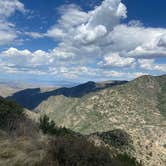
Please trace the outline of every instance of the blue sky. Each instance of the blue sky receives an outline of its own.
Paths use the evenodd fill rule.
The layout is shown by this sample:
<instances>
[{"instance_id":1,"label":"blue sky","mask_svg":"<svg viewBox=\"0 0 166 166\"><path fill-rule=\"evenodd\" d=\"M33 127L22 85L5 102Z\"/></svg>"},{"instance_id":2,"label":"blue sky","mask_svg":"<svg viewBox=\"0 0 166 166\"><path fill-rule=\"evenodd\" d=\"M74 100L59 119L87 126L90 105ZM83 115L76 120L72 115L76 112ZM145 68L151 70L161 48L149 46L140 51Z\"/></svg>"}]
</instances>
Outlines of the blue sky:
<instances>
[{"instance_id":1,"label":"blue sky","mask_svg":"<svg viewBox=\"0 0 166 166\"><path fill-rule=\"evenodd\" d=\"M142 75L148 74L155 75L166 74L166 21L165 23L166 12L165 8L166 4L164 0L153 1L137 0L133 1L129 0L62 0L58 1L52 0L37 0L33 1L25 0L0 0L0 4L1 8L0 13L0 79L4 80L41 84L53 84L57 85L63 83L77 82L78 83L92 80L96 81L109 80L130 80Z\"/></svg>"}]
</instances>

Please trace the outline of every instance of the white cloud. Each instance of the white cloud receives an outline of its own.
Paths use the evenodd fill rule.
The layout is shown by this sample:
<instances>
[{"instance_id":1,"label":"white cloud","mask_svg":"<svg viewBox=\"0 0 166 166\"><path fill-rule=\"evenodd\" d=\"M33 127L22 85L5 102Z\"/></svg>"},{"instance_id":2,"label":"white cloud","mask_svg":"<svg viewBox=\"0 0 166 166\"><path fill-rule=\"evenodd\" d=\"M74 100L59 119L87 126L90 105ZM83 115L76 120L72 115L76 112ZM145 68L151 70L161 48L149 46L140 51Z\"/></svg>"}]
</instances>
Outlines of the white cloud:
<instances>
[{"instance_id":1,"label":"white cloud","mask_svg":"<svg viewBox=\"0 0 166 166\"><path fill-rule=\"evenodd\" d=\"M117 79L124 77L128 79L134 78L136 76L141 75L144 73L135 72L119 71L93 67L83 66L85 65L75 66L71 65L71 63L65 63L68 61L64 61L53 54L52 55L52 51L48 52L42 51L43 50L38 50L34 52L32 52L28 50L19 50L15 48L9 48L8 50L1 52L0 57L0 67L1 67L0 71L3 72L1 71L8 73L17 73L39 75L55 76L58 78L73 80L79 79L81 81L86 81L87 79L92 80L108 79L119 78Z\"/></svg>"},{"instance_id":2,"label":"white cloud","mask_svg":"<svg viewBox=\"0 0 166 166\"><path fill-rule=\"evenodd\" d=\"M59 11L61 15L61 17L58 21L58 24L62 27L66 28L67 29L69 28L78 26L87 21L89 17L88 13L85 12L81 10L81 8L79 6L75 5L71 4L73 5L65 5L59 8Z\"/></svg>"},{"instance_id":3,"label":"white cloud","mask_svg":"<svg viewBox=\"0 0 166 166\"><path fill-rule=\"evenodd\" d=\"M15 28L15 25L9 22L8 19L11 16L17 11L23 12L24 13L26 11L24 7L23 3L22 3L18 0L0 0L0 45L4 45L8 44L17 39L18 35L17 36L17 32Z\"/></svg>"},{"instance_id":4,"label":"white cloud","mask_svg":"<svg viewBox=\"0 0 166 166\"><path fill-rule=\"evenodd\" d=\"M121 3L121 0L104 0L101 5L95 8L95 10L89 12L90 17L87 23L87 27L89 28L93 28L98 26L99 25L103 25L107 29L110 31L115 25L119 24L121 18L125 18L126 16L126 9L125 5Z\"/></svg>"},{"instance_id":5,"label":"white cloud","mask_svg":"<svg viewBox=\"0 0 166 166\"><path fill-rule=\"evenodd\" d=\"M154 59L139 59L138 61L141 68L143 69L155 71L166 72L166 64L156 64Z\"/></svg>"},{"instance_id":6,"label":"white cloud","mask_svg":"<svg viewBox=\"0 0 166 166\"><path fill-rule=\"evenodd\" d=\"M108 35L107 39L107 43L111 43L110 46L112 49L120 52L126 54L126 56L132 56L134 57L143 56L147 57L145 56L151 57L151 52L153 52L154 54L156 47L157 49L156 53L160 51L160 53L164 51L163 48L157 46L158 42L160 39L161 35L165 34L166 33L166 29L156 28L146 28L142 26L131 26L123 25L119 25L114 28L114 30ZM152 56L154 56L153 53Z\"/></svg>"},{"instance_id":7,"label":"white cloud","mask_svg":"<svg viewBox=\"0 0 166 166\"><path fill-rule=\"evenodd\" d=\"M48 30L47 34L44 36L53 37L57 39L65 37L65 34L62 29L54 27L53 27L49 30Z\"/></svg>"},{"instance_id":8,"label":"white cloud","mask_svg":"<svg viewBox=\"0 0 166 166\"><path fill-rule=\"evenodd\" d=\"M32 69L36 67L41 66L39 67L45 66L49 64L50 66L51 62L51 58L49 54L50 53L45 52L41 50L38 50L34 52L32 52L26 49L24 50L20 50L10 47L8 50L1 52L0 57L1 60L4 60L2 61L7 63L6 64L11 66L12 64L12 68L14 66L21 70L21 68L32 68Z\"/></svg>"},{"instance_id":9,"label":"white cloud","mask_svg":"<svg viewBox=\"0 0 166 166\"><path fill-rule=\"evenodd\" d=\"M127 10L124 4L119 0L104 0L100 6L97 6L94 10L87 12L82 11L79 7L74 5L64 6L60 9L61 16L57 24L50 28L45 35L59 40L59 44L54 50L58 55L64 57L64 55L68 56L72 55L76 60L79 59L79 61L87 63L94 61L98 58L103 58L102 62L104 63L108 59L108 55L112 62L115 57L110 58L115 52L119 54L121 58L127 58L122 60L125 66L133 65L134 59L129 59L139 57L152 58L166 55L166 48L163 48L161 45L162 40L160 38L166 33L166 29L158 28L147 28L142 25L139 21L134 20L129 22L129 24L120 24L121 19L127 18ZM115 64L110 64L113 66L122 66L124 65L119 65Z\"/></svg>"},{"instance_id":10,"label":"white cloud","mask_svg":"<svg viewBox=\"0 0 166 166\"><path fill-rule=\"evenodd\" d=\"M32 52L28 50L19 50L15 48L10 48L5 51L0 53L0 63L2 60L4 68L8 68L8 71L19 72L24 72L36 74L56 75L57 78L76 79L84 80L89 79L112 79L112 77L117 78L130 79L147 73L142 72L143 70L152 71L156 71L165 72L165 64L156 63L152 58L162 57L166 57L166 29L162 28L154 28L144 27L143 24L135 20L131 21L127 24L121 24L121 20L127 18L127 10L125 5L119 0L104 0L101 5L88 12L83 11L81 8L75 5L65 5L58 9L61 15L57 23L49 28L45 33L31 32L25 32L25 35L31 36L33 38L43 38L48 37L56 40L56 47L53 49L48 51L38 50ZM15 32L15 27L11 24L7 24L3 29L7 28L10 40L3 38L2 44L6 39L6 42L15 40L18 36ZM24 6L20 7L16 6L14 10L24 11ZM141 57L143 59L136 60ZM1 36L0 38L0 45L1 43Z\"/></svg>"},{"instance_id":11,"label":"white cloud","mask_svg":"<svg viewBox=\"0 0 166 166\"><path fill-rule=\"evenodd\" d=\"M135 59L133 58L125 58L118 55L120 54L116 53L113 53L113 54L106 56L105 56L103 61L99 62L99 65L102 67L130 67L135 64Z\"/></svg>"},{"instance_id":12,"label":"white cloud","mask_svg":"<svg viewBox=\"0 0 166 166\"><path fill-rule=\"evenodd\" d=\"M94 10L87 12L82 11L79 7L74 5L64 6L60 8L61 17L58 21L58 24L55 25L48 30L47 33L43 34L45 36L51 37L59 40L59 44L53 51L57 56L62 57L75 57L75 61L78 63L84 64L88 63L93 62L95 58L99 57L104 55L106 50L104 41L114 26L118 25L121 19L125 18L127 13L126 8L124 4L122 4L120 0L104 0L100 6L97 6ZM112 52L109 50L110 54Z\"/></svg>"},{"instance_id":13,"label":"white cloud","mask_svg":"<svg viewBox=\"0 0 166 166\"><path fill-rule=\"evenodd\" d=\"M75 37L74 38L75 41L77 42L77 41L82 43L83 44L89 44L96 41L98 39L105 36L107 32L107 30L105 26L101 25L96 26L94 29L90 29L85 25L80 25L82 26L78 27L78 31Z\"/></svg>"},{"instance_id":14,"label":"white cloud","mask_svg":"<svg viewBox=\"0 0 166 166\"><path fill-rule=\"evenodd\" d=\"M18 0L0 0L0 8L1 6L0 14L0 18L3 19L10 17L13 13L17 10L21 12L25 12L24 4L22 3Z\"/></svg>"}]
</instances>

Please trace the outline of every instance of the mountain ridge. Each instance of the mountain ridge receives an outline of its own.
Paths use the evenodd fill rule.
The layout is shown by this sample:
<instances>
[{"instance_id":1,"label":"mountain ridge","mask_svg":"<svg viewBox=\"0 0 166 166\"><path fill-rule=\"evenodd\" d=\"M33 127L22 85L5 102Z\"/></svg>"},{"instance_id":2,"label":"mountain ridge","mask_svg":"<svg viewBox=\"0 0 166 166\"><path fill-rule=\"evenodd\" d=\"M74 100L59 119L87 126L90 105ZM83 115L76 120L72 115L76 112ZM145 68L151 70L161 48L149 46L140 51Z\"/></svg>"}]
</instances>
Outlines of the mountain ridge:
<instances>
[{"instance_id":1,"label":"mountain ridge","mask_svg":"<svg viewBox=\"0 0 166 166\"><path fill-rule=\"evenodd\" d=\"M92 81L90 81L70 88L64 87L55 89L50 91L43 92L42 93L40 88L29 89L25 89L17 92L12 95L7 97L9 99L15 100L18 103L24 107L31 110L35 109L42 101L46 100L51 96L56 96L61 95L74 98L74 97L78 98L82 97L86 94L100 90L118 85L127 83L127 81L113 81L105 83L96 83Z\"/></svg>"}]
</instances>

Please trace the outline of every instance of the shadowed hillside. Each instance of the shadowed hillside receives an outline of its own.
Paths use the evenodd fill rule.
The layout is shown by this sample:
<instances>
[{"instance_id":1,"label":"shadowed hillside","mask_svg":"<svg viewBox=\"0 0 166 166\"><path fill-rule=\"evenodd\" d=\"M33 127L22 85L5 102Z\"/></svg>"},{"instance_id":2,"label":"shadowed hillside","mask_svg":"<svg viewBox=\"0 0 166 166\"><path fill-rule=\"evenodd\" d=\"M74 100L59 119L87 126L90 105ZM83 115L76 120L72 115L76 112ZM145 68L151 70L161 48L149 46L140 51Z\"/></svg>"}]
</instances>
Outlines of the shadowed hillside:
<instances>
[{"instance_id":1,"label":"shadowed hillside","mask_svg":"<svg viewBox=\"0 0 166 166\"><path fill-rule=\"evenodd\" d=\"M127 81L112 81L109 83L101 83L89 82L70 88L61 88L53 90L48 92L44 92L42 93L40 88L30 89L26 89L15 93L11 96L10 96L6 98L14 100L18 103L24 107L31 110L35 109L38 105L52 96L57 96L62 95L66 97L75 97L79 98L91 92L93 92L104 89L110 87L127 83Z\"/></svg>"}]
</instances>

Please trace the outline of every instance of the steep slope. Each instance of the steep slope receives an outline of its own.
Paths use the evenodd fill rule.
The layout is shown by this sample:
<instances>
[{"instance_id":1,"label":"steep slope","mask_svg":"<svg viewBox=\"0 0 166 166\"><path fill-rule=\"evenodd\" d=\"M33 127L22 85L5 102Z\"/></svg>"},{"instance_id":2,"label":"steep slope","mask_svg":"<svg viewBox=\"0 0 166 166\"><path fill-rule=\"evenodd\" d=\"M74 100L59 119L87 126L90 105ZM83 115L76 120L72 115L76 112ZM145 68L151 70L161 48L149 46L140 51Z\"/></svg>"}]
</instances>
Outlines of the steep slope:
<instances>
[{"instance_id":1,"label":"steep slope","mask_svg":"<svg viewBox=\"0 0 166 166\"><path fill-rule=\"evenodd\" d=\"M164 104L164 101L159 101L159 96L166 94L162 90L161 84L165 84L166 76L160 77L144 76L139 78L124 85L118 86L111 88L107 88L103 90L92 93L81 98L68 98L62 95L58 96L53 96L49 97L46 101L42 102L36 109L39 111L46 113L55 119L58 118L59 114L63 114L62 121L63 119L63 124L73 128L74 129L87 133L94 132L96 127L96 131L103 130L110 127L109 123L112 125L114 124L122 126L127 123L131 126L136 126L137 124L144 125L151 125L159 123L161 125L166 123L164 117L160 113L162 109L164 113L165 107L161 105ZM99 119L100 120L107 124L99 123ZM98 128L96 123L100 124ZM164 100L165 96L161 99ZM94 125L94 129L92 128ZM101 127L104 126L104 128Z\"/></svg>"},{"instance_id":2,"label":"steep slope","mask_svg":"<svg viewBox=\"0 0 166 166\"><path fill-rule=\"evenodd\" d=\"M166 120L164 115L166 111L165 102L165 97L166 75L158 77L148 76L143 76L132 81L126 84L109 88L104 89L96 92L91 93L80 98L69 98L62 96L53 96L49 97L46 101L42 102L36 109L42 114L47 114L50 118L54 119L57 124L65 126L82 133L87 134L99 131L106 131L119 128L127 131L131 134L134 141L133 144L136 150L134 155L144 162L145 165L165 165L166 159L166 151L165 147L166 141Z\"/></svg>"}]
</instances>

